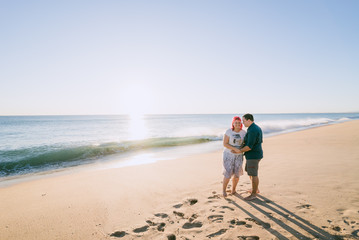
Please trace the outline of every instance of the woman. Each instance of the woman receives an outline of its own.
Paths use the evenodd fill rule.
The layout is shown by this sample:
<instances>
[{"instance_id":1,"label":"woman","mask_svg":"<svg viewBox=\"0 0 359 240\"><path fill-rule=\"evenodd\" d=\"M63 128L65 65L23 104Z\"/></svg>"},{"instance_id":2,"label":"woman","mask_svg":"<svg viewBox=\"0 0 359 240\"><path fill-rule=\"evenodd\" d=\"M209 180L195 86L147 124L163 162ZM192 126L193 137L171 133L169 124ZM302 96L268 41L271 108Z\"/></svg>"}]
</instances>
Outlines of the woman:
<instances>
[{"instance_id":1,"label":"woman","mask_svg":"<svg viewBox=\"0 0 359 240\"><path fill-rule=\"evenodd\" d=\"M223 154L223 163L224 169L223 173L224 177L223 182L223 196L225 197L227 196L226 189L230 179L233 175L232 182L232 189L231 194L236 194L236 187L238 183L240 175L243 175L243 171L242 167L243 161L243 155L239 149L243 142L244 137L247 131L242 130L243 125L242 124L240 117L236 116L232 118L232 127L225 132L223 140L224 149Z\"/></svg>"}]
</instances>

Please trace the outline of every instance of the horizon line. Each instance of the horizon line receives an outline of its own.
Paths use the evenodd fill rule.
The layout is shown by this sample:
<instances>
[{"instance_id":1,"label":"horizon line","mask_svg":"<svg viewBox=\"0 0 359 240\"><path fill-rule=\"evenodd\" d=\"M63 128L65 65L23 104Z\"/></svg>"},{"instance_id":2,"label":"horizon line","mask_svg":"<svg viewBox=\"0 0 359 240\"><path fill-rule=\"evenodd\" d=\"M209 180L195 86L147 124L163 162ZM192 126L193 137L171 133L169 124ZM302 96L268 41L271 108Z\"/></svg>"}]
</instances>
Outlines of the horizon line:
<instances>
[{"instance_id":1,"label":"horizon line","mask_svg":"<svg viewBox=\"0 0 359 240\"><path fill-rule=\"evenodd\" d=\"M0 115L0 117L16 117L47 116L131 116L132 114L121 113L118 114L24 114L4 115ZM250 114L336 114L343 113L341 114L348 113L359 113L359 111L351 111L345 112L347 111L343 112L253 112ZM138 116L155 115L227 115L232 114L237 115L240 113L150 113L146 114L142 114Z\"/></svg>"}]
</instances>

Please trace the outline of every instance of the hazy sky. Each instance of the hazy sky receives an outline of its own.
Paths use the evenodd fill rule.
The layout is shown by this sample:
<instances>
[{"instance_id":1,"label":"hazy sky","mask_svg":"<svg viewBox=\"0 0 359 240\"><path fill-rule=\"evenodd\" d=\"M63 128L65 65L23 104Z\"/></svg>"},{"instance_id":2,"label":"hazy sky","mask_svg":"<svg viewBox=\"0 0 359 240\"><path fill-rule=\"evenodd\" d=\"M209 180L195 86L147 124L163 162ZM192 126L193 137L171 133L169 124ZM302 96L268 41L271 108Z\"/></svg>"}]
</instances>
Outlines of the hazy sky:
<instances>
[{"instance_id":1,"label":"hazy sky","mask_svg":"<svg viewBox=\"0 0 359 240\"><path fill-rule=\"evenodd\" d=\"M0 1L0 115L68 114L177 113L227 113L250 112L254 113L291 112L334 112L359 111L359 1L353 0L250 1L201 1L197 0L159 1L116 0L112 1L47 1L22 1Z\"/></svg>"}]
</instances>

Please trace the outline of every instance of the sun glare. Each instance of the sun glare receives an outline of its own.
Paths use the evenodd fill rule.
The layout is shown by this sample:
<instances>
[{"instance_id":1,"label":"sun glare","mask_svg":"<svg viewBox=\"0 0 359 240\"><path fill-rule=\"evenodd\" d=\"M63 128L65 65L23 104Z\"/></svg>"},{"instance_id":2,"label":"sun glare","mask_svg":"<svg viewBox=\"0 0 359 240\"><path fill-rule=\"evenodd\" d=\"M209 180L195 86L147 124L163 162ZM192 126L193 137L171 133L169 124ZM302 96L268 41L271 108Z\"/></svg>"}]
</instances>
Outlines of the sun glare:
<instances>
[{"instance_id":1,"label":"sun glare","mask_svg":"<svg viewBox=\"0 0 359 240\"><path fill-rule=\"evenodd\" d=\"M120 100L120 104L122 109L122 112L128 115L133 119L138 118L146 114L150 113L153 108L153 98L149 87L141 84L134 84L126 87L122 89L120 96L121 96Z\"/></svg>"},{"instance_id":2,"label":"sun glare","mask_svg":"<svg viewBox=\"0 0 359 240\"><path fill-rule=\"evenodd\" d=\"M129 139L134 140L145 139L148 134L148 130L146 126L145 115L151 112L153 106L152 105L153 100L150 87L143 84L133 84L125 87L121 89L119 105L120 103L122 113L128 115L129 126L128 129Z\"/></svg>"}]
</instances>

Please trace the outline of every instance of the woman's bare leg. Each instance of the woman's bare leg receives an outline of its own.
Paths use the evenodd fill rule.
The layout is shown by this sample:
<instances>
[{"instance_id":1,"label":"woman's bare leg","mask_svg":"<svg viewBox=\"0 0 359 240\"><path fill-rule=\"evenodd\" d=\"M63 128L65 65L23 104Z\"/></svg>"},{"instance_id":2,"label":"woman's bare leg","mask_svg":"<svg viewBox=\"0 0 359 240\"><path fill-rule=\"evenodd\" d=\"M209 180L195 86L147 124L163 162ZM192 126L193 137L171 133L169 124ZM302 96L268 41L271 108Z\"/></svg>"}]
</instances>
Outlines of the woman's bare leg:
<instances>
[{"instance_id":1,"label":"woman's bare leg","mask_svg":"<svg viewBox=\"0 0 359 240\"><path fill-rule=\"evenodd\" d=\"M236 187L239 181L239 177L234 176L232 179L232 183L233 187L232 185L232 190L231 194L235 194L236 192Z\"/></svg>"},{"instance_id":2,"label":"woman's bare leg","mask_svg":"<svg viewBox=\"0 0 359 240\"><path fill-rule=\"evenodd\" d=\"M230 178L228 178L224 177L223 180L223 196L226 197L227 197L227 193L226 192L227 186L229 182Z\"/></svg>"}]
</instances>

